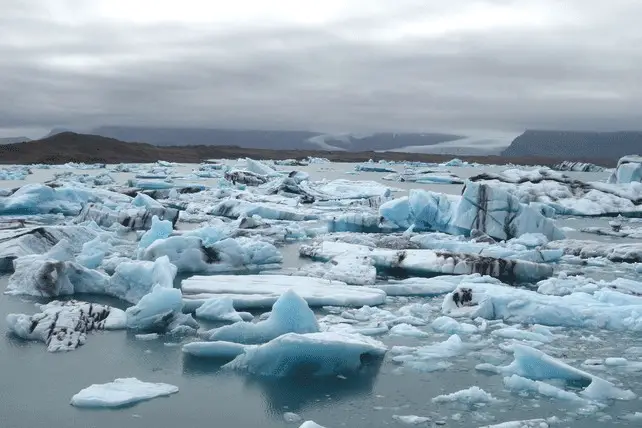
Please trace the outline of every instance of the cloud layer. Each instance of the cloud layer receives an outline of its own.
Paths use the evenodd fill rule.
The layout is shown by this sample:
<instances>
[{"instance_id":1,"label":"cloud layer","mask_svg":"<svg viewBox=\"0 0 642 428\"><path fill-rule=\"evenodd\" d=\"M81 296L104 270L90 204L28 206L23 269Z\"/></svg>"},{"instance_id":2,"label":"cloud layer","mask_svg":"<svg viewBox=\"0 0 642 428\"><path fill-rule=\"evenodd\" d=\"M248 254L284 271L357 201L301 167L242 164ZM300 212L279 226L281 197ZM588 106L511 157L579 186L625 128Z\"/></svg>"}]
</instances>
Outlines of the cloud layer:
<instances>
[{"instance_id":1,"label":"cloud layer","mask_svg":"<svg viewBox=\"0 0 642 428\"><path fill-rule=\"evenodd\" d=\"M602 129L642 129L642 29L639 25L642 3L637 0L454 0L439 3L422 0L385 0L315 1L291 0L218 2L150 0L125 1L121 0L4 0L0 18L0 134L30 132L55 126L88 127L105 124L296 129L328 131L461 131L474 130L519 132L525 128Z\"/></svg>"}]
</instances>

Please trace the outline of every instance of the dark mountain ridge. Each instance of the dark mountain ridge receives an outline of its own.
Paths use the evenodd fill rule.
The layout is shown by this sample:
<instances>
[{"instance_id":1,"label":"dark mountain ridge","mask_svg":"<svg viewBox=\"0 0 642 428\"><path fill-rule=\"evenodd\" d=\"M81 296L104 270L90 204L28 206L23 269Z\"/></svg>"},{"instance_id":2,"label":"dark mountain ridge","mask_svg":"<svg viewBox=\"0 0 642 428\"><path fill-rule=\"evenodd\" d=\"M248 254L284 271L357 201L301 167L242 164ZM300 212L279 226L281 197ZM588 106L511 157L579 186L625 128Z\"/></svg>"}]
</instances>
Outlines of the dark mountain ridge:
<instances>
[{"instance_id":1,"label":"dark mountain ridge","mask_svg":"<svg viewBox=\"0 0 642 428\"><path fill-rule=\"evenodd\" d=\"M595 132L573 131L527 130L513 141L509 147L502 152L502 156L513 157L543 156L565 160L582 160L587 158L602 159L606 161L614 161L625 155L642 153L642 131Z\"/></svg>"}]
</instances>

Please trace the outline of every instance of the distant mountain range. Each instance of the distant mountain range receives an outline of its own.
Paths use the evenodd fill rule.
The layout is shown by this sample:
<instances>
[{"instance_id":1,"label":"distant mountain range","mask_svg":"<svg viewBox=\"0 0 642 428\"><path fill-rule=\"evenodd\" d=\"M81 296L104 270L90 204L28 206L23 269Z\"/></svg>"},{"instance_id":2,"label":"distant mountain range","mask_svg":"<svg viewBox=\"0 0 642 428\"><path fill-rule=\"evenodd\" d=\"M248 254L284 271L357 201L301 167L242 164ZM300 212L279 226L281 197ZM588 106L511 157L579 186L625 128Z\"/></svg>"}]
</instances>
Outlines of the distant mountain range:
<instances>
[{"instance_id":1,"label":"distant mountain range","mask_svg":"<svg viewBox=\"0 0 642 428\"><path fill-rule=\"evenodd\" d=\"M358 152L372 150L387 150L409 146L420 146L431 145L464 138L458 135L437 133L377 133L368 135L346 134L335 135L304 131L229 130L225 129L127 127L124 126L102 126L91 130L87 133L130 142L142 142L159 146L213 145L220 146L235 146L243 148L256 148L272 150L318 150Z\"/></svg>"},{"instance_id":2,"label":"distant mountain range","mask_svg":"<svg viewBox=\"0 0 642 428\"><path fill-rule=\"evenodd\" d=\"M502 156L513 157L520 157L541 156L569 160L580 160L589 158L596 159L613 160L629 154L642 154L642 131L598 132L527 130L513 141L508 148L502 151Z\"/></svg>"},{"instance_id":3,"label":"distant mountain range","mask_svg":"<svg viewBox=\"0 0 642 428\"><path fill-rule=\"evenodd\" d=\"M32 141L27 137L22 136L18 137L0 137L0 144L8 144L19 143L28 141Z\"/></svg>"}]
</instances>

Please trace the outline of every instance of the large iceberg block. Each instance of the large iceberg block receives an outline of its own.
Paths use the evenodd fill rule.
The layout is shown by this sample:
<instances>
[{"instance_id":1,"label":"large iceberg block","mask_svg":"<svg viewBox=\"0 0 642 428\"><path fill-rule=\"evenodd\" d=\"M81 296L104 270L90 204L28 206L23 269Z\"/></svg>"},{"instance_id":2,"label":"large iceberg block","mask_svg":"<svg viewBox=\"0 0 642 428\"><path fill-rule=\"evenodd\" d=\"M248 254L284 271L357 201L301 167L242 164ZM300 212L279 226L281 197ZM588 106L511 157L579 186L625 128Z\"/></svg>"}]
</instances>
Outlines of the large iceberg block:
<instances>
[{"instance_id":1,"label":"large iceberg block","mask_svg":"<svg viewBox=\"0 0 642 428\"><path fill-rule=\"evenodd\" d=\"M249 321L253 319L253 315L246 312L237 312L234 307L234 301L229 297L222 297L220 298L214 298L206 300L204 302L201 306L197 308L195 312L197 317L213 321L225 321L232 322Z\"/></svg>"},{"instance_id":2,"label":"large iceberg block","mask_svg":"<svg viewBox=\"0 0 642 428\"><path fill-rule=\"evenodd\" d=\"M414 226L414 230L428 230L468 236L475 230L482 232L497 240L505 240L517 237L527 233L541 233L550 240L563 239L564 235L551 221L532 208L520 203L518 199L506 192L483 184L468 182L461 197L451 196L415 189L411 190L408 197L387 202L380 207L379 213L385 219L403 228Z\"/></svg>"},{"instance_id":3,"label":"large iceberg block","mask_svg":"<svg viewBox=\"0 0 642 428\"><path fill-rule=\"evenodd\" d=\"M614 243L579 240L562 240L548 243L547 248L562 249L566 255L570 255L577 256L583 259L602 257L616 263L638 263L642 262L642 243Z\"/></svg>"},{"instance_id":4,"label":"large iceberg block","mask_svg":"<svg viewBox=\"0 0 642 428\"><path fill-rule=\"evenodd\" d=\"M155 216L160 219L169 221L173 226L177 222L179 215L179 210L172 208L167 208L163 207L159 208L133 207L125 209L112 209L104 205L90 204L86 204L75 220L77 224L89 221L94 221L99 225L106 228L110 227L114 224L119 224L133 230L149 230L152 226L152 220Z\"/></svg>"},{"instance_id":5,"label":"large iceberg block","mask_svg":"<svg viewBox=\"0 0 642 428\"><path fill-rule=\"evenodd\" d=\"M227 217L235 219L241 217L250 217L257 215L262 218L274 220L305 221L318 219L318 215L302 213L289 207L279 204L263 202L264 203L256 203L235 199L227 199L214 206L209 209L208 213L212 215Z\"/></svg>"},{"instance_id":6,"label":"large iceberg block","mask_svg":"<svg viewBox=\"0 0 642 428\"><path fill-rule=\"evenodd\" d=\"M230 361L239 355L244 353L247 345L231 342L218 341L214 342L191 342L183 346L183 352L192 356L196 357L213 358Z\"/></svg>"},{"instance_id":7,"label":"large iceberg block","mask_svg":"<svg viewBox=\"0 0 642 428\"><path fill-rule=\"evenodd\" d=\"M230 170L225 172L224 177L225 179L233 184L241 184L249 186L258 186L264 184L269 181L269 177L249 171L237 170Z\"/></svg>"},{"instance_id":8,"label":"large iceberg block","mask_svg":"<svg viewBox=\"0 0 642 428\"><path fill-rule=\"evenodd\" d=\"M613 173L609 178L609 183L618 184L623 184L635 182L642 182L642 156L626 156L619 159L616 170Z\"/></svg>"},{"instance_id":9,"label":"large iceberg block","mask_svg":"<svg viewBox=\"0 0 642 428\"><path fill-rule=\"evenodd\" d=\"M498 278L510 283L531 282L540 280L551 276L553 272L552 266L548 265L516 260L509 260L465 254L451 253L428 250L394 250L374 248L366 246L336 242L321 241L310 245L302 245L299 251L301 256L323 261L337 260L347 257L353 258L358 257L370 259L373 266L379 271L407 276L431 276L443 274L463 275L467 274L478 273Z\"/></svg>"},{"instance_id":10,"label":"large iceberg block","mask_svg":"<svg viewBox=\"0 0 642 428\"><path fill-rule=\"evenodd\" d=\"M133 261L121 263L117 265L115 272L110 281L109 294L131 303L138 303L142 297L151 291L155 285L159 284L163 288L172 288L177 272L177 268L170 261L168 257L160 257L153 262L149 261Z\"/></svg>"},{"instance_id":11,"label":"large iceberg block","mask_svg":"<svg viewBox=\"0 0 642 428\"><path fill-rule=\"evenodd\" d=\"M358 370L365 362L382 357L388 349L382 343L362 335L331 332L320 332L308 334L299 334L291 333L280 336L261 346L245 348L247 350L223 367L244 371L261 376L282 377L294 374L302 370L311 371L311 375L328 376Z\"/></svg>"},{"instance_id":12,"label":"large iceberg block","mask_svg":"<svg viewBox=\"0 0 642 428\"><path fill-rule=\"evenodd\" d=\"M442 306L442 313L460 315L467 314L473 318L480 317L491 320L498 319L514 323L538 324L552 326L573 327L619 331L642 331L642 297L634 296L613 290L603 289L591 294L576 292L563 296L545 295L529 290L506 287L500 284L488 282L462 282L455 291L445 296Z\"/></svg>"},{"instance_id":13,"label":"large iceberg block","mask_svg":"<svg viewBox=\"0 0 642 428\"><path fill-rule=\"evenodd\" d=\"M299 296L291 289L280 296L273 306L269 317L265 320L257 323L241 322L211 330L206 334L209 340L216 341L223 341L247 344L264 343L284 334L289 333L311 333L319 331L319 325L313 312L309 307L306 301Z\"/></svg>"},{"instance_id":14,"label":"large iceberg block","mask_svg":"<svg viewBox=\"0 0 642 428\"><path fill-rule=\"evenodd\" d=\"M10 331L18 337L28 340L36 340L46 343L49 352L68 351L73 350L85 343L87 338L87 333L96 330L112 330L125 328L126 318L124 311L108 306L71 300L69 301L54 301L40 307L41 312L35 315L9 314L6 319Z\"/></svg>"},{"instance_id":15,"label":"large iceberg block","mask_svg":"<svg viewBox=\"0 0 642 428\"><path fill-rule=\"evenodd\" d=\"M93 239L99 234L96 230L85 226L44 226L40 227L13 230L0 230L0 272L9 272L13 270L13 260L19 257L36 254L41 254L45 253L62 240L66 240L74 252L80 251L84 243Z\"/></svg>"},{"instance_id":16,"label":"large iceberg block","mask_svg":"<svg viewBox=\"0 0 642 428\"><path fill-rule=\"evenodd\" d=\"M268 308L272 306L282 294L291 289L306 301L309 306L355 306L360 307L365 305L374 306L384 304L386 293L377 289L354 286L349 286L342 282L310 277L279 275L218 275L216 276L194 276L182 281L182 289L187 308L196 308L209 298L229 297L233 300L235 309Z\"/></svg>"},{"instance_id":17,"label":"large iceberg block","mask_svg":"<svg viewBox=\"0 0 642 428\"><path fill-rule=\"evenodd\" d=\"M151 292L142 297L136 305L128 308L125 312L127 317L127 328L147 332L162 332L171 331L180 325L186 326L194 329L198 329L199 325L190 315L186 315L182 313L183 304L180 290L173 288L167 288L160 285L155 285Z\"/></svg>"},{"instance_id":18,"label":"large iceberg block","mask_svg":"<svg viewBox=\"0 0 642 428\"><path fill-rule=\"evenodd\" d=\"M183 236L175 236L155 241L141 253L141 258L145 260L154 260L160 257L167 256L172 263L177 266L179 272L202 273L256 272L261 270L278 269L283 257L273 244L249 238L225 239L214 242L206 247L200 237L187 234Z\"/></svg>"},{"instance_id":19,"label":"large iceberg block","mask_svg":"<svg viewBox=\"0 0 642 428\"><path fill-rule=\"evenodd\" d=\"M157 397L170 395L178 392L178 387L168 384L143 382L135 378L118 378L112 382L101 384L94 384L82 390L73 396L70 404L76 407L87 408L116 408L134 404L138 402L152 399Z\"/></svg>"},{"instance_id":20,"label":"large iceberg block","mask_svg":"<svg viewBox=\"0 0 642 428\"><path fill-rule=\"evenodd\" d=\"M599 377L575 368L561 361L555 359L541 351L525 345L513 344L512 348L514 356L514 360L510 365L500 368L501 372L515 374L533 380L550 380L555 379L582 384L584 389L579 393L590 400L603 401L611 399L624 400L632 400L637 396L631 391L622 390L611 383Z\"/></svg>"},{"instance_id":21,"label":"large iceberg block","mask_svg":"<svg viewBox=\"0 0 642 428\"><path fill-rule=\"evenodd\" d=\"M170 236L173 231L173 225L171 221L165 220L160 220L158 216L154 215L152 218L152 223L150 229L144 233L139 242L139 248L143 249L148 247L155 241L160 239L164 239Z\"/></svg>"}]
</instances>

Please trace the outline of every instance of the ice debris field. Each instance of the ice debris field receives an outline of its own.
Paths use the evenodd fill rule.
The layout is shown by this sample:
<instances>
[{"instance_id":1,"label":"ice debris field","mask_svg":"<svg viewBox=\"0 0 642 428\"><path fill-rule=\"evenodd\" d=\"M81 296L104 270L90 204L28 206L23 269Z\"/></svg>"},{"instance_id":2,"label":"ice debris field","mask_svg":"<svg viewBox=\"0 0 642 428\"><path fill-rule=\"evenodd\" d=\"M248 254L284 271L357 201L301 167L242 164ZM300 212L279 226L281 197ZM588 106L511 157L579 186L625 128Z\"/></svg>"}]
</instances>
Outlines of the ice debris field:
<instances>
[{"instance_id":1,"label":"ice debris field","mask_svg":"<svg viewBox=\"0 0 642 428\"><path fill-rule=\"evenodd\" d=\"M10 166L0 169L0 283L5 286L3 298L32 304L31 312L2 314L9 338L41 344L41 352L81 354L88 346L100 348L107 335L132 334L139 343L161 342L169 347L181 347L183 360L215 365L221 372L249 379L349 379L364 372L398 378L396 402L402 401L405 375L431 383L434 394L421 397L422 406L372 406L391 426L532 427L567 426L639 426L642 386L642 157L627 156L611 171L594 165L565 162L556 168L470 165L457 159L444 164L369 162L355 165L331 163L321 158L283 161L209 160L199 165L182 165L160 161L154 164L87 165L83 164ZM107 382L101 377L59 403L91 408L121 408L162 396L170 408L179 387L160 381L150 369L148 378L140 380L126 372ZM282 406L281 425L305 428L342 426L329 409L313 421ZM463 372L468 385L460 387ZM178 395L190 393L187 385Z\"/></svg>"}]
</instances>

